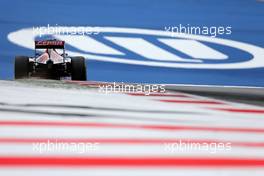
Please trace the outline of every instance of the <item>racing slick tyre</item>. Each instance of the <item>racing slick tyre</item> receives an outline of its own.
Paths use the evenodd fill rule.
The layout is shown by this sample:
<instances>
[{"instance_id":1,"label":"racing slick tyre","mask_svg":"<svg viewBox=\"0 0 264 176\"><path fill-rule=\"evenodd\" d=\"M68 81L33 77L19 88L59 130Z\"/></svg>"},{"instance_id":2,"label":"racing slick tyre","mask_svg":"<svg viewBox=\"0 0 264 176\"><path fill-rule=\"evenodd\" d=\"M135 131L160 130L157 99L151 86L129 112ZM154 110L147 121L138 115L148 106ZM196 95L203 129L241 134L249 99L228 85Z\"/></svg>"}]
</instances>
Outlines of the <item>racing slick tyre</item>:
<instances>
[{"instance_id":1,"label":"racing slick tyre","mask_svg":"<svg viewBox=\"0 0 264 176\"><path fill-rule=\"evenodd\" d=\"M72 57L71 60L71 74L72 80L75 80L86 81L86 68L85 61L84 57Z\"/></svg>"},{"instance_id":2,"label":"racing slick tyre","mask_svg":"<svg viewBox=\"0 0 264 176\"><path fill-rule=\"evenodd\" d=\"M14 67L15 75L15 79L17 79L28 78L29 76L29 57L23 56L16 56L15 59L15 69Z\"/></svg>"}]
</instances>

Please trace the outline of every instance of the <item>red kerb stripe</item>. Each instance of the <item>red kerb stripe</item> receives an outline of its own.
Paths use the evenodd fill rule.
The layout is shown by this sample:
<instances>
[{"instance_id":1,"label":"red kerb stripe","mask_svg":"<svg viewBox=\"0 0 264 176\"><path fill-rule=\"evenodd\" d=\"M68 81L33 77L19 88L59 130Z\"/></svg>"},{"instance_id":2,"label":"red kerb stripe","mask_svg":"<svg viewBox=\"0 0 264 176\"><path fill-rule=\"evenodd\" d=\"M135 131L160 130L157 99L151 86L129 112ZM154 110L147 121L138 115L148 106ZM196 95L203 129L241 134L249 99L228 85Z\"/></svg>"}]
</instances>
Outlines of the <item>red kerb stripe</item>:
<instances>
[{"instance_id":1,"label":"red kerb stripe","mask_svg":"<svg viewBox=\"0 0 264 176\"><path fill-rule=\"evenodd\" d=\"M66 167L68 166L75 167L73 166L80 167L93 167L95 166L100 167L104 167L108 166L113 167L170 167L180 167L178 166L185 167L264 167L264 159L244 159L222 158L190 158L192 157L184 158L185 157L179 158L162 158L164 157L158 158L154 157L150 158L136 157L131 158L123 157L124 158L112 157L103 158L97 157L91 157L87 158L83 157L0 157L0 166L15 166L34 167L34 166L38 167L45 166L43 167L52 166L62 166Z\"/></svg>"}]
</instances>

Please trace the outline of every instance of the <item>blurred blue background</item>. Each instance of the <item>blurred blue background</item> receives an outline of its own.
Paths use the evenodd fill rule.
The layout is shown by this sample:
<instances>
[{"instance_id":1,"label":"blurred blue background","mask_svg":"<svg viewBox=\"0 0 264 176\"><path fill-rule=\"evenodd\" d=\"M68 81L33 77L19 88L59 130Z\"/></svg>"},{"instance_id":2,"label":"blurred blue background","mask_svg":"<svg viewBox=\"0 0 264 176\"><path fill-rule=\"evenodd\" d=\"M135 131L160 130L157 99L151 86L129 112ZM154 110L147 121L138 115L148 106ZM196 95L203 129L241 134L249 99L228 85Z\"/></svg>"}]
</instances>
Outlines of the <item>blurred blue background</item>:
<instances>
[{"instance_id":1,"label":"blurred blue background","mask_svg":"<svg viewBox=\"0 0 264 176\"><path fill-rule=\"evenodd\" d=\"M196 26L232 26L232 35L224 35L219 37L252 44L262 47L264 46L264 3L251 0L231 0L227 1L217 0L143 0L47 0L43 1L29 0L1 0L0 13L0 79L13 79L13 63L15 55L33 55L32 50L23 48L12 43L7 40L8 33L23 28L29 28L35 26L59 25L64 26L102 26L125 27L164 30L164 26L176 26L180 24ZM242 86L264 86L264 68L227 70L166 68L123 64L89 60L87 63L88 80L128 82L169 83L186 84L225 85ZM244 56L248 58L251 56L247 53L231 50L226 52L233 56L234 58Z\"/></svg>"}]
</instances>

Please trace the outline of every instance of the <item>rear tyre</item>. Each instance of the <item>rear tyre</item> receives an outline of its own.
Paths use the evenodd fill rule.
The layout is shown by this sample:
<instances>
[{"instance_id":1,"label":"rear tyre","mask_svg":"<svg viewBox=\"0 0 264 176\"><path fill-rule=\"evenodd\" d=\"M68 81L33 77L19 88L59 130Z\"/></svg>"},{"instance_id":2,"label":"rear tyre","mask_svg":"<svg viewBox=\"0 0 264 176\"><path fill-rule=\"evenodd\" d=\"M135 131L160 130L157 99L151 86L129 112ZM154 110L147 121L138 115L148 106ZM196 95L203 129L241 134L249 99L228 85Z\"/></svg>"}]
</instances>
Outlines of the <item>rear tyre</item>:
<instances>
[{"instance_id":1,"label":"rear tyre","mask_svg":"<svg viewBox=\"0 0 264 176\"><path fill-rule=\"evenodd\" d=\"M87 77L86 79L86 66L84 57L72 57L71 60L71 74L72 80L75 80L86 81Z\"/></svg>"},{"instance_id":2,"label":"rear tyre","mask_svg":"<svg viewBox=\"0 0 264 176\"><path fill-rule=\"evenodd\" d=\"M29 57L23 56L16 56L15 59L15 69L14 67L15 75L15 79L19 79L28 78L29 76Z\"/></svg>"}]
</instances>

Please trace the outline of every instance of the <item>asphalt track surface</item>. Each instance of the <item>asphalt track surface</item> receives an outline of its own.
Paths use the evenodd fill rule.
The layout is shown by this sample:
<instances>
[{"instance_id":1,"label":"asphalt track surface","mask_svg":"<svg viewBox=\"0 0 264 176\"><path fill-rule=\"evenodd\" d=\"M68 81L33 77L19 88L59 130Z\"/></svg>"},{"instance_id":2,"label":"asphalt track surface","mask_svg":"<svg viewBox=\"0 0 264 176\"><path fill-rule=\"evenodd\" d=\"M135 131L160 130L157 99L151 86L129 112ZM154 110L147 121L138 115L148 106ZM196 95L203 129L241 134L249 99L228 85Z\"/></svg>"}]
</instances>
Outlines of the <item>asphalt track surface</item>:
<instances>
[{"instance_id":1,"label":"asphalt track surface","mask_svg":"<svg viewBox=\"0 0 264 176\"><path fill-rule=\"evenodd\" d=\"M264 125L263 121L264 111L263 105L264 67L263 53L264 15L264 3L260 1L234 0L230 1L216 1L203 0L198 2L193 0L183 1L155 1L144 0L138 1L118 0L114 1L56 0L36 1L2 0L0 8L0 128L0 175L99 175L153 175L182 175L199 176L219 175L260 176L264 175ZM77 37L69 38L58 35L67 41L66 47L70 53L86 56L88 82L37 80L33 79L14 81L13 76L14 55L33 55L32 45L34 39L41 39L37 36L32 37L32 33L25 33L33 27L47 26L47 24L65 26L98 26L102 31L99 35L87 36L81 40ZM232 35L222 35L215 38L207 37L193 38L193 36L176 37L182 44L174 50L175 45L165 46L160 39L174 39L164 31L164 27L179 25L177 24L200 26L232 26ZM108 93L100 92L100 86L113 84L110 82L129 83L144 83L167 84L165 93L152 93L147 96L142 93ZM200 58L200 63L169 61L155 54L168 52L173 54L172 59L176 56L184 57L191 61L198 59L180 51L186 39L191 40L190 47L207 46L205 54L208 58ZM92 49L82 41L97 42ZM210 55L210 51L219 56L227 56L218 60ZM196 67L211 64L209 68L190 68L191 63ZM157 47L153 50L146 52L150 43ZM229 64L242 64L231 69ZM135 46L132 39L140 39ZM54 37L46 34L43 38ZM214 68L222 64L221 69ZM221 40L222 44L214 43ZM228 41L233 47L227 46ZM246 45L246 49L241 48Z\"/></svg>"}]
</instances>

